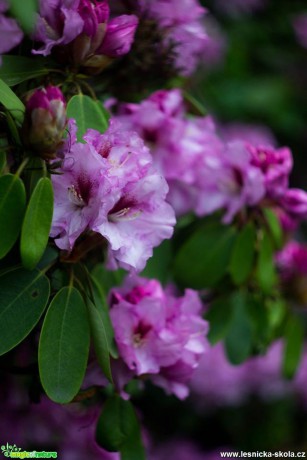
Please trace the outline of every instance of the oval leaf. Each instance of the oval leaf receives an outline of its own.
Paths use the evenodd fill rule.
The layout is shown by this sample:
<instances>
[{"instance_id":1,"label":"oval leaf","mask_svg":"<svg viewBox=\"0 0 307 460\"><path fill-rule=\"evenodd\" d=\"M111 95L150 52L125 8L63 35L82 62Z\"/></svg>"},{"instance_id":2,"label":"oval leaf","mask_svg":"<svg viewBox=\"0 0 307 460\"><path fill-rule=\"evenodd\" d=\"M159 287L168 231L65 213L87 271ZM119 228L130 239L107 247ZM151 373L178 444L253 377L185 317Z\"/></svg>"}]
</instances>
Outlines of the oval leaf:
<instances>
[{"instance_id":1,"label":"oval leaf","mask_svg":"<svg viewBox=\"0 0 307 460\"><path fill-rule=\"evenodd\" d=\"M264 232L261 239L260 243L256 275L259 285L263 292L270 293L270 292L276 281L276 272L274 264L274 252L273 243L268 233Z\"/></svg>"},{"instance_id":2,"label":"oval leaf","mask_svg":"<svg viewBox=\"0 0 307 460\"><path fill-rule=\"evenodd\" d=\"M51 226L53 211L53 191L52 184L49 178L46 177L39 180L30 199L26 212L22 227L20 248L22 261L24 266L29 269L33 269L37 264L43 255L47 245Z\"/></svg>"},{"instance_id":3,"label":"oval leaf","mask_svg":"<svg viewBox=\"0 0 307 460\"><path fill-rule=\"evenodd\" d=\"M49 71L46 67L46 58L41 58L37 55L35 59L23 56L2 55L2 64L0 68L0 78L9 86L13 86L18 84L29 79L46 75Z\"/></svg>"},{"instance_id":4,"label":"oval leaf","mask_svg":"<svg viewBox=\"0 0 307 460\"><path fill-rule=\"evenodd\" d=\"M11 174L6 174L0 178L0 233L1 237L0 240L0 259L4 257L10 250L16 241L20 231L25 210L26 202L26 196L24 184L20 178Z\"/></svg>"},{"instance_id":5,"label":"oval leaf","mask_svg":"<svg viewBox=\"0 0 307 460\"><path fill-rule=\"evenodd\" d=\"M92 339L93 339L94 346L98 362L107 378L111 382L113 381L112 376L110 362L110 356L108 340L106 330L102 316L98 310L92 302L89 299L87 303L88 308Z\"/></svg>"},{"instance_id":6,"label":"oval leaf","mask_svg":"<svg viewBox=\"0 0 307 460\"><path fill-rule=\"evenodd\" d=\"M90 337L90 333L86 308L79 291L72 287L64 287L57 294L51 303L44 321L39 344L39 368L41 380L43 387L50 399L59 403L67 403L71 401L78 392L82 383L86 368L89 349Z\"/></svg>"},{"instance_id":7,"label":"oval leaf","mask_svg":"<svg viewBox=\"0 0 307 460\"><path fill-rule=\"evenodd\" d=\"M182 285L191 287L196 289L215 286L223 277L227 271L234 240L235 232L232 227L210 222L198 229L186 242L179 251L175 261L175 275L177 279Z\"/></svg>"},{"instance_id":8,"label":"oval leaf","mask_svg":"<svg viewBox=\"0 0 307 460\"><path fill-rule=\"evenodd\" d=\"M5 353L17 345L28 335L38 322L46 306L50 292L49 282L46 276L41 272L36 271L30 272L20 268L8 271L0 277L0 355Z\"/></svg>"},{"instance_id":9,"label":"oval leaf","mask_svg":"<svg viewBox=\"0 0 307 460\"><path fill-rule=\"evenodd\" d=\"M10 8L10 12L18 21L21 26L25 32L29 33L33 30L35 23L35 14L38 9L38 0L29 0L25 1L15 0L9 0Z\"/></svg>"},{"instance_id":10,"label":"oval leaf","mask_svg":"<svg viewBox=\"0 0 307 460\"><path fill-rule=\"evenodd\" d=\"M141 439L140 426L135 411L131 402L121 399L118 395L114 395L107 400L98 421L96 432L96 439L99 445L109 451L113 452L120 451L121 453L121 459L130 460L145 460L145 454Z\"/></svg>"},{"instance_id":11,"label":"oval leaf","mask_svg":"<svg viewBox=\"0 0 307 460\"><path fill-rule=\"evenodd\" d=\"M246 296L244 292L236 292L231 296L232 310L232 318L225 341L226 353L230 362L233 364L237 365L243 362L250 354L252 345L252 327L249 315L248 315L246 303Z\"/></svg>"},{"instance_id":12,"label":"oval leaf","mask_svg":"<svg viewBox=\"0 0 307 460\"><path fill-rule=\"evenodd\" d=\"M67 106L67 117L75 119L78 127L77 138L79 142L83 142L83 137L85 133L88 129L95 129L102 133L108 128L108 120L109 116L106 110L100 101L96 101L88 96L81 94L72 97L69 102Z\"/></svg>"},{"instance_id":13,"label":"oval leaf","mask_svg":"<svg viewBox=\"0 0 307 460\"><path fill-rule=\"evenodd\" d=\"M12 115L15 119L17 121L21 124L23 120L24 116L25 108L24 104L22 102L4 81L0 78L0 101L6 109L10 111Z\"/></svg>"},{"instance_id":14,"label":"oval leaf","mask_svg":"<svg viewBox=\"0 0 307 460\"><path fill-rule=\"evenodd\" d=\"M247 281L253 267L256 235L256 231L253 225L250 223L243 228L237 236L234 246L231 258L229 270L232 278L235 284L239 285Z\"/></svg>"},{"instance_id":15,"label":"oval leaf","mask_svg":"<svg viewBox=\"0 0 307 460\"><path fill-rule=\"evenodd\" d=\"M290 317L286 326L285 341L285 346L283 360L283 375L287 378L293 378L295 374L301 358L303 350L304 342L304 329L302 323L300 319L294 316Z\"/></svg>"}]
</instances>

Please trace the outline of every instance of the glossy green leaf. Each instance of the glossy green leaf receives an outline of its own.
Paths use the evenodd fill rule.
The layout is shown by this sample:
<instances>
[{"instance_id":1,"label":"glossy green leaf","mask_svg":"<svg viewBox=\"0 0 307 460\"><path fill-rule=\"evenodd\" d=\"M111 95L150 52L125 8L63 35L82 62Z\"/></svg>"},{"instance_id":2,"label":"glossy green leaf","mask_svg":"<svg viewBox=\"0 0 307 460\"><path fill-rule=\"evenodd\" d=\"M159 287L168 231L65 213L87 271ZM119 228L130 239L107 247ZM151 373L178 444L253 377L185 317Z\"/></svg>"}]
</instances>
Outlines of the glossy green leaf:
<instances>
[{"instance_id":1,"label":"glossy green leaf","mask_svg":"<svg viewBox=\"0 0 307 460\"><path fill-rule=\"evenodd\" d=\"M33 30L35 23L35 14L38 9L38 0L28 0L24 1L18 0L9 0L10 9L10 13L16 18L21 26L25 32L29 33Z\"/></svg>"},{"instance_id":2,"label":"glossy green leaf","mask_svg":"<svg viewBox=\"0 0 307 460\"><path fill-rule=\"evenodd\" d=\"M273 244L272 240L267 232L263 232L262 237L259 243L259 251L256 275L257 280L262 291L269 294L276 281L276 272L274 262L274 251Z\"/></svg>"},{"instance_id":3,"label":"glossy green leaf","mask_svg":"<svg viewBox=\"0 0 307 460\"><path fill-rule=\"evenodd\" d=\"M153 252L153 256L147 261L146 266L141 275L141 276L149 278L153 278L157 279L162 283L166 283L168 279L170 272L170 267L172 259L172 255L171 240L165 240L162 244L155 248Z\"/></svg>"},{"instance_id":4,"label":"glossy green leaf","mask_svg":"<svg viewBox=\"0 0 307 460\"><path fill-rule=\"evenodd\" d=\"M219 298L210 303L210 307L206 315L206 320L208 320L210 325L208 336L209 341L213 345L223 339L227 333L231 321L232 315L232 306L231 297L228 295Z\"/></svg>"},{"instance_id":5,"label":"glossy green leaf","mask_svg":"<svg viewBox=\"0 0 307 460\"><path fill-rule=\"evenodd\" d=\"M121 451L121 460L145 460L145 454L141 439L139 423L132 405L130 401L126 401L122 399L117 395L114 395L107 400L98 421L96 433L96 439L99 445L105 449L112 452Z\"/></svg>"},{"instance_id":6,"label":"glossy green leaf","mask_svg":"<svg viewBox=\"0 0 307 460\"><path fill-rule=\"evenodd\" d=\"M180 249L175 260L174 271L176 279L183 285L195 288L214 287L223 277L227 271L231 255L235 235L235 231L232 227L210 222L204 225L195 232L183 245Z\"/></svg>"},{"instance_id":7,"label":"glossy green leaf","mask_svg":"<svg viewBox=\"0 0 307 460\"><path fill-rule=\"evenodd\" d=\"M106 295L103 284L100 282L92 275L91 278L92 278L93 286L94 303L97 309L102 320L107 340L108 344L108 348L110 353L114 358L118 358L118 352L115 344L114 337L114 332L112 323L110 318L108 305Z\"/></svg>"},{"instance_id":8,"label":"glossy green leaf","mask_svg":"<svg viewBox=\"0 0 307 460\"><path fill-rule=\"evenodd\" d=\"M0 355L5 353L20 343L32 330L38 322L47 304L50 292L49 282L46 276L42 272L36 271L29 272L21 268L16 269L12 269L0 276Z\"/></svg>"},{"instance_id":9,"label":"glossy green leaf","mask_svg":"<svg viewBox=\"0 0 307 460\"><path fill-rule=\"evenodd\" d=\"M108 127L108 120L109 116L106 110L100 101L96 101L88 96L81 94L72 97L68 103L67 108L67 114L68 118L74 118L76 121L78 129L77 135L78 141L83 141L83 137L85 133L89 128L98 130L102 134Z\"/></svg>"},{"instance_id":10,"label":"glossy green leaf","mask_svg":"<svg viewBox=\"0 0 307 460\"><path fill-rule=\"evenodd\" d=\"M271 209L267 208L268 209L264 209L264 213L270 232L272 237L275 244L276 249L278 249L282 248L283 242L283 233L280 222L277 216Z\"/></svg>"},{"instance_id":11,"label":"glossy green leaf","mask_svg":"<svg viewBox=\"0 0 307 460\"><path fill-rule=\"evenodd\" d=\"M46 67L46 58L42 58L38 56L35 57L35 59L23 56L9 55L2 55L2 64L0 68L0 78L9 86L13 86L30 79L40 77L47 74L49 71Z\"/></svg>"},{"instance_id":12,"label":"glossy green leaf","mask_svg":"<svg viewBox=\"0 0 307 460\"><path fill-rule=\"evenodd\" d=\"M301 320L297 317L291 316L288 321L286 327L285 340L285 344L282 370L283 368L283 375L287 378L292 378L295 374L299 364L302 355L304 343L304 329Z\"/></svg>"},{"instance_id":13,"label":"glossy green leaf","mask_svg":"<svg viewBox=\"0 0 307 460\"><path fill-rule=\"evenodd\" d=\"M22 261L24 266L29 269L33 269L37 264L41 258L46 248L48 241L51 225L53 213L53 190L51 180L46 177L39 180L31 196L26 212L22 227L20 248Z\"/></svg>"},{"instance_id":14,"label":"glossy green leaf","mask_svg":"<svg viewBox=\"0 0 307 460\"><path fill-rule=\"evenodd\" d=\"M1 234L0 243L0 259L4 257L10 250L16 241L19 235L25 211L26 203L26 196L24 184L20 178L10 173L0 177L0 236Z\"/></svg>"},{"instance_id":15,"label":"glossy green leaf","mask_svg":"<svg viewBox=\"0 0 307 460\"><path fill-rule=\"evenodd\" d=\"M235 284L239 285L247 281L253 268L255 252L255 248L256 232L255 228L253 224L249 223L240 231L236 238L231 257L230 265L229 270L232 278Z\"/></svg>"},{"instance_id":16,"label":"glossy green leaf","mask_svg":"<svg viewBox=\"0 0 307 460\"><path fill-rule=\"evenodd\" d=\"M107 335L106 330L104 323L103 318L99 311L93 303L88 299L87 304L90 324L91 332L92 337L97 359L100 366L104 374L108 379L111 383L113 381L112 376L110 361L110 348Z\"/></svg>"},{"instance_id":17,"label":"glossy green leaf","mask_svg":"<svg viewBox=\"0 0 307 460\"><path fill-rule=\"evenodd\" d=\"M81 386L85 373L89 349L90 337L90 330L86 307L78 290L72 287L64 287L56 295L50 305L45 318L41 333L39 345L39 368L41 381L44 389L49 397L54 401L60 403L67 403L71 401L78 392Z\"/></svg>"},{"instance_id":18,"label":"glossy green leaf","mask_svg":"<svg viewBox=\"0 0 307 460\"><path fill-rule=\"evenodd\" d=\"M252 345L252 327L249 315L248 315L246 303L246 295L244 292L238 291L231 296L232 310L232 316L231 321L225 341L226 354L231 363L237 365L243 362L250 354Z\"/></svg>"},{"instance_id":19,"label":"glossy green leaf","mask_svg":"<svg viewBox=\"0 0 307 460\"><path fill-rule=\"evenodd\" d=\"M1 78L0 81L0 102L6 109L10 111L15 120L21 124L24 118L25 107L22 102L10 88Z\"/></svg>"}]
</instances>

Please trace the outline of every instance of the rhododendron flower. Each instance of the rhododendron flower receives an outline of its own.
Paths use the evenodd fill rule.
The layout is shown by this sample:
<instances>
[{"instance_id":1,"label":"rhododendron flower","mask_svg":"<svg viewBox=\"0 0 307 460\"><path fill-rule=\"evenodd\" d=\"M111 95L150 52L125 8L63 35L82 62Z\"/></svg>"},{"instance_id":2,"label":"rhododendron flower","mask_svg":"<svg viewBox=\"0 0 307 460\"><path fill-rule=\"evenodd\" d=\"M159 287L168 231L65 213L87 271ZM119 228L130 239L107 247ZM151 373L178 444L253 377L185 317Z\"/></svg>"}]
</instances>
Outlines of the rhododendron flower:
<instances>
[{"instance_id":1,"label":"rhododendron flower","mask_svg":"<svg viewBox=\"0 0 307 460\"><path fill-rule=\"evenodd\" d=\"M263 173L265 178L266 196L272 198L277 198L284 194L284 193L288 187L288 178L293 166L293 163L291 151L286 147L278 149L274 149L267 146L256 146L248 145L247 149L251 152L252 158L251 163L259 168Z\"/></svg>"},{"instance_id":2,"label":"rhododendron flower","mask_svg":"<svg viewBox=\"0 0 307 460\"><path fill-rule=\"evenodd\" d=\"M154 382L180 398L185 398L189 392L186 385L198 363L199 359L208 346L205 337L208 330L207 322L201 318L202 305L196 292L187 288L183 297L176 297L163 289L158 281L132 277L127 277L124 287L112 290L110 314L115 333L115 338L120 355L130 370L134 371L136 375L150 374Z\"/></svg>"},{"instance_id":3,"label":"rhododendron flower","mask_svg":"<svg viewBox=\"0 0 307 460\"><path fill-rule=\"evenodd\" d=\"M239 142L233 142L228 144L225 151L220 157L214 158L210 158L204 163L202 171L200 171L199 177L202 182L203 186L202 202L198 206L197 211L199 215L209 214L219 209L225 209L226 213L223 219L224 223L230 223L237 212L247 206L254 206L264 197L265 193L264 178L260 169L252 165L250 154L243 143Z\"/></svg>"},{"instance_id":4,"label":"rhododendron flower","mask_svg":"<svg viewBox=\"0 0 307 460\"><path fill-rule=\"evenodd\" d=\"M62 139L63 134L67 119L66 116L66 103L63 94L59 88L52 86L36 90L31 94L26 103L26 115L23 128L24 136L24 140L30 147L39 152L54 154Z\"/></svg>"},{"instance_id":5,"label":"rhododendron flower","mask_svg":"<svg viewBox=\"0 0 307 460\"><path fill-rule=\"evenodd\" d=\"M130 129L138 132L150 148L155 164L167 180L170 188L168 199L178 215L195 209L201 199L199 184L203 181L198 179L201 166L208 157L212 158L220 155L224 148L224 144L216 135L214 125L210 117L190 119L186 119L184 109L182 96L179 90L175 89L170 91L161 90L154 93L147 99L138 104L123 104L120 108L118 119Z\"/></svg>"},{"instance_id":6,"label":"rhododendron flower","mask_svg":"<svg viewBox=\"0 0 307 460\"><path fill-rule=\"evenodd\" d=\"M9 51L20 43L23 37L23 33L15 19L7 17L3 14L7 10L9 5L6 0L0 0L0 65L1 63L1 55Z\"/></svg>"},{"instance_id":7,"label":"rhododendron flower","mask_svg":"<svg viewBox=\"0 0 307 460\"><path fill-rule=\"evenodd\" d=\"M279 201L279 204L291 217L301 219L305 218L307 215L307 193L301 189L297 189L293 188L294 189L288 189L283 196Z\"/></svg>"},{"instance_id":8,"label":"rhododendron flower","mask_svg":"<svg viewBox=\"0 0 307 460\"><path fill-rule=\"evenodd\" d=\"M276 261L279 268L284 278L288 278L297 275L307 275L307 246L303 244L299 243L295 241L290 241L276 256Z\"/></svg>"},{"instance_id":9,"label":"rhododendron flower","mask_svg":"<svg viewBox=\"0 0 307 460\"><path fill-rule=\"evenodd\" d=\"M97 54L101 54L112 57L119 57L129 52L131 48L133 42L136 29L138 24L138 20L136 16L132 15L122 15L118 17L110 20L107 27L107 30L101 45L97 50Z\"/></svg>"},{"instance_id":10,"label":"rhododendron flower","mask_svg":"<svg viewBox=\"0 0 307 460\"><path fill-rule=\"evenodd\" d=\"M184 75L190 75L195 69L200 59L205 57L205 52L208 41L208 37L206 33L204 24L202 24L201 20L206 10L200 6L197 0L181 0L180 2L173 0L140 0L141 10L150 18L155 19L165 34L165 40L166 44L174 44L175 57L175 65L179 72Z\"/></svg>"},{"instance_id":11,"label":"rhododendron flower","mask_svg":"<svg viewBox=\"0 0 307 460\"><path fill-rule=\"evenodd\" d=\"M62 249L71 250L77 238L86 230L92 230L99 233L109 241L109 258L111 264L138 270L143 269L147 260L152 254L152 249L164 239L172 236L175 221L173 209L164 201L168 189L164 178L153 168L151 156L140 138L135 133L125 132L117 123L111 123L109 130L103 135L96 131L90 129L84 137L86 144L74 143L69 151L65 154L61 171L62 175L52 176L55 194L54 213L51 234L55 239L56 244Z\"/></svg>"},{"instance_id":12,"label":"rhododendron flower","mask_svg":"<svg viewBox=\"0 0 307 460\"><path fill-rule=\"evenodd\" d=\"M92 67L98 66L99 69L103 63L97 62L96 55L105 55L111 57L119 57L129 52L134 38L134 34L138 23L137 17L133 15L123 15L109 21L109 9L108 2L104 1L99 3L94 3L89 0L40 0L39 16L37 22L34 36L35 40L43 43L43 46L38 50L33 50L33 54L42 54L46 56L50 54L53 47L67 45L74 42L69 52L69 59L72 59L74 63Z\"/></svg>"}]
</instances>

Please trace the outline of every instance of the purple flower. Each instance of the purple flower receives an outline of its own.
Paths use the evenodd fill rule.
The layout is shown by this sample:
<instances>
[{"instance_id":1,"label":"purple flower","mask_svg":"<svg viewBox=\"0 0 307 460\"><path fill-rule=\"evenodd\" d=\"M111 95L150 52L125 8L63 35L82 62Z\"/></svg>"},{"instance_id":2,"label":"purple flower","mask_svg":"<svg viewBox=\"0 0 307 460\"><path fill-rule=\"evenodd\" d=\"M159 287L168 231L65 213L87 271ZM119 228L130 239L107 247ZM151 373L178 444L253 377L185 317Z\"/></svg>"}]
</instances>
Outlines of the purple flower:
<instances>
[{"instance_id":1,"label":"purple flower","mask_svg":"<svg viewBox=\"0 0 307 460\"><path fill-rule=\"evenodd\" d=\"M276 149L266 146L256 146L248 145L247 147L252 156L251 164L259 168L262 172L265 178L266 196L269 198L277 198L283 195L286 191L288 187L288 178L293 166L293 161L291 151L286 147Z\"/></svg>"},{"instance_id":2,"label":"purple flower","mask_svg":"<svg viewBox=\"0 0 307 460\"><path fill-rule=\"evenodd\" d=\"M15 19L6 17L3 13L8 9L8 2L1 0L0 5L0 65L1 63L1 55L9 51L20 43L23 37L23 33L17 23Z\"/></svg>"},{"instance_id":3,"label":"purple flower","mask_svg":"<svg viewBox=\"0 0 307 460\"><path fill-rule=\"evenodd\" d=\"M111 297L111 308L110 313L115 333L115 338L121 357L129 368L137 375L149 374L155 383L182 399L187 396L188 390L186 385L198 363L207 346L205 335L208 329L208 324L200 317L202 306L196 291L186 290L184 296L179 298L163 290L158 281L132 277L128 277L123 288L113 290Z\"/></svg>"},{"instance_id":4,"label":"purple flower","mask_svg":"<svg viewBox=\"0 0 307 460\"><path fill-rule=\"evenodd\" d=\"M23 129L23 134L25 143L35 150L44 154L48 154L53 155L61 142L67 120L66 115L66 103L63 94L59 88L52 86L34 90L26 102L26 114Z\"/></svg>"},{"instance_id":5,"label":"purple flower","mask_svg":"<svg viewBox=\"0 0 307 460\"><path fill-rule=\"evenodd\" d=\"M303 244L299 243L295 241L290 241L276 256L276 261L279 268L284 279L288 279L294 276L299 275L307 275L307 246Z\"/></svg>"},{"instance_id":6,"label":"purple flower","mask_svg":"<svg viewBox=\"0 0 307 460\"><path fill-rule=\"evenodd\" d=\"M206 10L200 6L197 0L182 0L178 2L174 0L159 0L153 1L149 0L145 0L141 2L143 12L151 18L155 19L161 28L165 33L165 40L166 44L174 44L174 48L176 55L175 65L182 75L190 75L195 69L198 62L201 58L205 58L205 51L208 40L204 25L202 24L201 20Z\"/></svg>"},{"instance_id":7,"label":"purple flower","mask_svg":"<svg viewBox=\"0 0 307 460\"><path fill-rule=\"evenodd\" d=\"M303 47L307 48L307 13L302 13L294 18L293 24L296 36L298 41Z\"/></svg>"},{"instance_id":8,"label":"purple flower","mask_svg":"<svg viewBox=\"0 0 307 460\"><path fill-rule=\"evenodd\" d=\"M307 214L307 193L301 189L297 189L293 188L294 189L288 189L285 193L280 199L278 203L282 208L285 211L293 218L301 219L306 218Z\"/></svg>"},{"instance_id":9,"label":"purple flower","mask_svg":"<svg viewBox=\"0 0 307 460\"><path fill-rule=\"evenodd\" d=\"M89 0L40 0L40 8L34 37L36 41L42 42L43 46L38 50L33 50L33 53L38 54L49 55L54 47L72 44L71 48L67 50L68 58L77 64L81 64L86 66L102 68L105 64L104 60L97 60L96 55L104 54L111 57L117 57L129 52L134 38L134 34L137 26L138 20L135 15L123 15L109 21L109 6L107 0L99 3L94 3Z\"/></svg>"},{"instance_id":10,"label":"purple flower","mask_svg":"<svg viewBox=\"0 0 307 460\"><path fill-rule=\"evenodd\" d=\"M197 213L201 215L209 214L219 209L225 209L226 213L223 219L224 223L230 223L237 212L247 206L254 206L259 203L265 194L264 178L261 170L251 164L251 155L244 144L240 142L233 142L228 144L224 153L219 157L209 157L205 162L202 168L199 172L200 187L202 187L202 201L198 204Z\"/></svg>"},{"instance_id":11,"label":"purple flower","mask_svg":"<svg viewBox=\"0 0 307 460\"><path fill-rule=\"evenodd\" d=\"M225 142L240 141L244 141L253 145L270 146L277 146L277 141L272 132L269 128L263 125L248 124L244 123L234 122L233 123L229 123L218 126L220 135Z\"/></svg>"},{"instance_id":12,"label":"purple flower","mask_svg":"<svg viewBox=\"0 0 307 460\"><path fill-rule=\"evenodd\" d=\"M200 189L202 180L199 176L206 159L218 157L224 149L224 143L216 136L215 127L210 117L186 119L182 96L179 90L175 89L170 91L158 91L139 104L122 104L118 117L129 129L137 131L150 148L156 166L164 176L168 182L170 189L167 199L172 205L178 215L196 209L203 200Z\"/></svg>"},{"instance_id":13,"label":"purple flower","mask_svg":"<svg viewBox=\"0 0 307 460\"><path fill-rule=\"evenodd\" d=\"M84 137L86 144L75 143L64 157L61 175L53 176L53 182L55 194L55 207L51 235L56 238L55 243L62 249L71 250L77 238L85 231L91 230L99 233L109 241L109 259L111 265L142 270L154 247L160 244L163 239L171 237L175 223L173 210L165 201L168 186L163 178L152 166L152 161L147 149L140 138L136 134L123 131L120 125L112 123L109 129L103 136L97 131L89 130Z\"/></svg>"},{"instance_id":14,"label":"purple flower","mask_svg":"<svg viewBox=\"0 0 307 460\"><path fill-rule=\"evenodd\" d=\"M54 46L65 45L69 43L77 37L82 31L84 26L84 22L78 11L80 0L40 0L39 7L39 15L37 21L34 37L35 40L43 43L43 46L38 50L31 50L35 54L41 54L45 56L49 55Z\"/></svg>"},{"instance_id":15,"label":"purple flower","mask_svg":"<svg viewBox=\"0 0 307 460\"><path fill-rule=\"evenodd\" d=\"M138 23L138 18L133 15L122 15L109 21L105 35L101 45L97 50L97 54L102 54L111 57L119 57L129 52L131 48L134 38L135 33Z\"/></svg>"}]
</instances>

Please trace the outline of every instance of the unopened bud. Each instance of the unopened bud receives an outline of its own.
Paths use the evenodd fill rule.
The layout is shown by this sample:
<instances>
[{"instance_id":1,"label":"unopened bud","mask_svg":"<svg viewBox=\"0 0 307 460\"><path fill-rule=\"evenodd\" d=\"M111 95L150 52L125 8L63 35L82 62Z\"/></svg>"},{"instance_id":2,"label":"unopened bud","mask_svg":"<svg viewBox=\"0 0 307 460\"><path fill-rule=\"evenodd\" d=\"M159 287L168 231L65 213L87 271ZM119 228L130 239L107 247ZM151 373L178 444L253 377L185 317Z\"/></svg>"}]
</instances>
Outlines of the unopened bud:
<instances>
[{"instance_id":1,"label":"unopened bud","mask_svg":"<svg viewBox=\"0 0 307 460\"><path fill-rule=\"evenodd\" d=\"M23 129L23 136L25 144L41 155L48 157L54 157L56 151L62 140L64 130L67 122L66 113L66 105L64 97L60 89L53 86L49 86L46 88L35 90L26 102L26 114Z\"/></svg>"}]
</instances>

